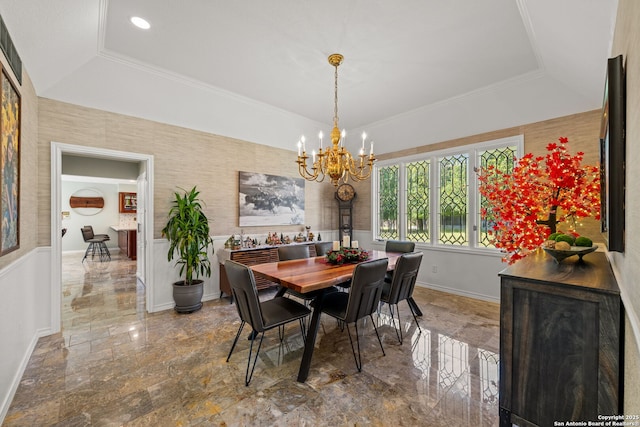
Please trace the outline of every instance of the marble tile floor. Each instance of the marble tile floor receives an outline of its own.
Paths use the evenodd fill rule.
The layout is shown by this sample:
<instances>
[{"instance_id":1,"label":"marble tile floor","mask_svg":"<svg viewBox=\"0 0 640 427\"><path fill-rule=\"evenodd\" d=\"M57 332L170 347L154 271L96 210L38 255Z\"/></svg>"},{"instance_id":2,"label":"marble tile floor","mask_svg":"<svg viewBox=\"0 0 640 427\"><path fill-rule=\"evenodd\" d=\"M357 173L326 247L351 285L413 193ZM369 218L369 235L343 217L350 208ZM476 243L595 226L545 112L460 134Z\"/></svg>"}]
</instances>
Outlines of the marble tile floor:
<instances>
[{"instance_id":1,"label":"marble tile floor","mask_svg":"<svg viewBox=\"0 0 640 427\"><path fill-rule=\"evenodd\" d=\"M80 262L82 254L63 254L63 332L39 340L2 426L324 426L498 426L498 385L499 305L417 287L414 296L424 313L419 322L423 333L419 332L405 302L400 307L405 338L399 345L386 308L380 313L380 331L387 356L383 356L370 324L360 325L364 371L357 372L346 330L341 332L334 319L324 315L308 380L304 385L295 381L304 346L297 322L287 326L284 342L280 343L276 329L267 333L251 384L245 388L244 379L249 340L241 339L229 363L224 362L240 322L235 307L225 298L209 301L196 313L180 315L171 310L150 314L144 311L144 288L135 282L135 263L113 254L112 262ZM261 291L261 298L272 298L274 291Z\"/></svg>"}]
</instances>

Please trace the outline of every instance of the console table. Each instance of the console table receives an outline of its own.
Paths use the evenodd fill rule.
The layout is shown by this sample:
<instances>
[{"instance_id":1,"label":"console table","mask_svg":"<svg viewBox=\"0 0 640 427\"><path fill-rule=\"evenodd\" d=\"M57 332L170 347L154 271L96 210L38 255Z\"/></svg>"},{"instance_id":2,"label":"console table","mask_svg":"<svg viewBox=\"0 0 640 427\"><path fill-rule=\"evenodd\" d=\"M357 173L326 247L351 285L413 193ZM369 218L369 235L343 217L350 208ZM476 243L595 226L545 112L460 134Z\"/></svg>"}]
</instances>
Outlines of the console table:
<instances>
[{"instance_id":1,"label":"console table","mask_svg":"<svg viewBox=\"0 0 640 427\"><path fill-rule=\"evenodd\" d=\"M224 266L224 262L228 259L250 266L254 265L279 261L278 254L278 246L262 246L255 248L246 248L235 250L231 250L226 248L218 250L217 254L220 265L220 272L219 279L221 292L220 298L224 295L232 296L230 284L228 280ZM260 290L276 286L277 284L263 277L255 275L256 288ZM293 243L291 244L302 244L310 246L309 250L311 258L316 256L314 241L313 242Z\"/></svg>"},{"instance_id":2,"label":"console table","mask_svg":"<svg viewBox=\"0 0 640 427\"><path fill-rule=\"evenodd\" d=\"M500 426L553 426L555 421L598 421L598 415L621 415L620 373L621 305L619 288L605 254L600 252L591 253L580 262L577 257L568 258L559 264L540 250L501 272L500 343Z\"/></svg>"}]
</instances>

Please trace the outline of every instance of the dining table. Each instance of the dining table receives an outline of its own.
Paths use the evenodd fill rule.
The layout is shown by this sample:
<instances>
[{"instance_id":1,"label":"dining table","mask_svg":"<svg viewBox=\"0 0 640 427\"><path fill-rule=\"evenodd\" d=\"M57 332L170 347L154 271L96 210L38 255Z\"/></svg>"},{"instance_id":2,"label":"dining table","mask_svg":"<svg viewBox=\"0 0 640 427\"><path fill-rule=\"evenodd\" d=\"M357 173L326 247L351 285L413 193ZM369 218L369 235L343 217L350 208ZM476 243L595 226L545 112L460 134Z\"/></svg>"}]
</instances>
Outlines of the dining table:
<instances>
[{"instance_id":1,"label":"dining table","mask_svg":"<svg viewBox=\"0 0 640 427\"><path fill-rule=\"evenodd\" d=\"M277 296L282 296L288 288L301 293L306 293L314 291L319 291L314 301L314 309L306 337L303 356L301 362L297 379L298 382L305 382L308 376L321 316L324 296L327 290L334 286L343 284L351 279L357 263L331 264L325 256L267 263L250 266L255 275L260 275L280 285ZM370 250L367 261L388 258L388 270L392 271L395 267L396 261L404 253Z\"/></svg>"}]
</instances>

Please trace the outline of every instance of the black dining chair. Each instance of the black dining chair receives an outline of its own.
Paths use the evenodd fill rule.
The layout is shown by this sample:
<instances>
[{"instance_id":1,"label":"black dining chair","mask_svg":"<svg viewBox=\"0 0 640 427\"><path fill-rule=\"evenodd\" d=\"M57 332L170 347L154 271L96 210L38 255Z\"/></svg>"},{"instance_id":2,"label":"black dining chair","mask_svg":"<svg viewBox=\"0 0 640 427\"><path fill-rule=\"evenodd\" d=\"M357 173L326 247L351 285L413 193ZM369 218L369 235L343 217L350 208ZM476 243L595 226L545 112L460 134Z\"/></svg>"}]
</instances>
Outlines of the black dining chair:
<instances>
[{"instance_id":1,"label":"black dining chair","mask_svg":"<svg viewBox=\"0 0 640 427\"><path fill-rule=\"evenodd\" d=\"M311 312L308 308L292 299L279 297L263 301L259 300L253 272L245 265L228 259L225 263L225 268L241 323L227 358L228 363L244 327L247 322L252 326L253 332L250 336L251 341L245 376L245 385L248 386L251 381L264 337L265 332L278 326L280 342L284 340L284 326L288 323L298 320L300 324L302 336L306 340L303 321ZM258 346L252 363L253 345L258 334L261 334Z\"/></svg>"},{"instance_id":2,"label":"black dining chair","mask_svg":"<svg viewBox=\"0 0 640 427\"><path fill-rule=\"evenodd\" d=\"M422 252L405 253L397 259L391 283L385 281L382 292L381 298L381 302L388 304L393 324L400 344L403 342L402 331L402 326L400 318L400 313L398 305L400 301L406 300L418 328L422 332L412 305L408 302L412 295L423 256ZM395 305L398 318L398 328L395 327L394 307Z\"/></svg>"},{"instance_id":3,"label":"black dining chair","mask_svg":"<svg viewBox=\"0 0 640 427\"><path fill-rule=\"evenodd\" d=\"M109 240L107 235L106 239L103 237L98 237L94 235L93 230L91 226L85 226L81 228L83 239L88 246L82 259L82 263L86 259L90 252L91 254L92 260L95 255L97 251L100 261L105 261L111 259L110 253L106 245L105 241Z\"/></svg>"},{"instance_id":4,"label":"black dining chair","mask_svg":"<svg viewBox=\"0 0 640 427\"><path fill-rule=\"evenodd\" d=\"M409 241L392 240L388 240L385 245L385 252L392 252L407 253L415 251L415 242ZM414 297L409 297L407 301L411 308L413 313L417 316L422 316L422 312L413 298ZM393 272L388 272L385 278L385 282L391 283L393 275Z\"/></svg>"},{"instance_id":5,"label":"black dining chair","mask_svg":"<svg viewBox=\"0 0 640 427\"><path fill-rule=\"evenodd\" d=\"M310 245L304 244L297 244L295 245L287 245L278 247L278 256L280 261L310 258Z\"/></svg>"},{"instance_id":6,"label":"black dining chair","mask_svg":"<svg viewBox=\"0 0 640 427\"><path fill-rule=\"evenodd\" d=\"M278 251L279 261L283 261L310 258L310 245L292 245L290 246L282 246L278 247ZM305 293L298 292L292 289L287 288L286 293L301 299L305 301L305 306L317 296L319 292L335 292L338 290L334 287L332 287L327 289Z\"/></svg>"},{"instance_id":7,"label":"black dining chair","mask_svg":"<svg viewBox=\"0 0 640 427\"><path fill-rule=\"evenodd\" d=\"M408 241L388 240L385 245L385 251L390 252L407 253L415 251L415 242ZM393 272L388 272L384 280L390 283L392 279Z\"/></svg>"},{"instance_id":8,"label":"black dining chair","mask_svg":"<svg viewBox=\"0 0 640 427\"><path fill-rule=\"evenodd\" d=\"M279 261L283 261L309 258L310 254L309 245L293 245L291 246L282 246L278 247L278 253ZM301 293L287 288L286 293L294 296L303 300L308 307L309 302L316 297L316 293Z\"/></svg>"},{"instance_id":9,"label":"black dining chair","mask_svg":"<svg viewBox=\"0 0 640 427\"><path fill-rule=\"evenodd\" d=\"M316 242L315 244L316 256L326 256L328 252L333 249L333 242L329 241L324 242ZM335 286L344 291L348 291L351 282L352 281L348 280Z\"/></svg>"},{"instance_id":10,"label":"black dining chair","mask_svg":"<svg viewBox=\"0 0 640 427\"><path fill-rule=\"evenodd\" d=\"M326 256L327 252L331 251L333 247L333 242L329 241L325 241L327 242L316 242L315 245L316 255L319 256Z\"/></svg>"},{"instance_id":11,"label":"black dining chair","mask_svg":"<svg viewBox=\"0 0 640 427\"><path fill-rule=\"evenodd\" d=\"M346 324L354 358L358 371L362 372L362 362L357 321L369 316L384 356L386 355L372 315L377 310L381 297L384 279L388 264L388 258L374 260L362 262L355 267L353 274L349 293L337 292L326 295L323 299L321 307L322 312L327 314ZM350 323L355 324L357 348L357 355L349 328Z\"/></svg>"},{"instance_id":12,"label":"black dining chair","mask_svg":"<svg viewBox=\"0 0 640 427\"><path fill-rule=\"evenodd\" d=\"M413 252L415 249L415 242L410 241L388 240L385 245L385 252L395 252L404 253Z\"/></svg>"}]
</instances>

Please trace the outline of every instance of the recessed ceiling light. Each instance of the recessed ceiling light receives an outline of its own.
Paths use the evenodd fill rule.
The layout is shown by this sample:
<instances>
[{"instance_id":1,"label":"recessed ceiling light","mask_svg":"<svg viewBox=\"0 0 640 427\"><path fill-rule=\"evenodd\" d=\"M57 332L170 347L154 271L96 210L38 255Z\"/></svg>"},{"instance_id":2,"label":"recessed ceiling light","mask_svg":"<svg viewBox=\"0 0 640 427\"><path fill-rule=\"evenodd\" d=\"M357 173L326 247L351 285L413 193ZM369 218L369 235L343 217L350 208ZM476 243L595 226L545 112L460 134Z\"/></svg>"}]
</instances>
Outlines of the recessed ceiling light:
<instances>
[{"instance_id":1,"label":"recessed ceiling light","mask_svg":"<svg viewBox=\"0 0 640 427\"><path fill-rule=\"evenodd\" d=\"M137 27L145 30L150 28L150 26L149 22L144 19L140 17L135 16L130 18L130 21Z\"/></svg>"}]
</instances>

